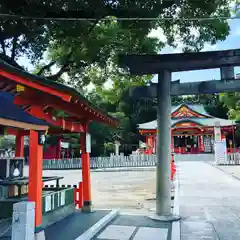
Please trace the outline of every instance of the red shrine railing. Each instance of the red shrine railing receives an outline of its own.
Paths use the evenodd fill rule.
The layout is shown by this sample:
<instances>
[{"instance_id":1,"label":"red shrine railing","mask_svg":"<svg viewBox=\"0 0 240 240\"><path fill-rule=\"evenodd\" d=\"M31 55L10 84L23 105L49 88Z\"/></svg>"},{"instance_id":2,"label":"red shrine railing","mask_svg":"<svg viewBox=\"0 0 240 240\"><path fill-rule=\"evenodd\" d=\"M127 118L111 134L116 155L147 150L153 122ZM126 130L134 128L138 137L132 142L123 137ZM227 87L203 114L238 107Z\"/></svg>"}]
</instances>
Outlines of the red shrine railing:
<instances>
[{"instance_id":1,"label":"red shrine railing","mask_svg":"<svg viewBox=\"0 0 240 240\"><path fill-rule=\"evenodd\" d=\"M80 208L78 209L82 208L83 204L83 187L82 182L79 182L78 186L75 186L74 193L74 200L76 208Z\"/></svg>"},{"instance_id":2,"label":"red shrine railing","mask_svg":"<svg viewBox=\"0 0 240 240\"><path fill-rule=\"evenodd\" d=\"M61 185L60 187L60 185L57 187L66 188L64 187L74 188L74 201L75 207L79 209L83 207L83 186L82 182L79 182L78 185ZM43 188L55 188L58 186L52 185L45 185L43 182Z\"/></svg>"}]
</instances>

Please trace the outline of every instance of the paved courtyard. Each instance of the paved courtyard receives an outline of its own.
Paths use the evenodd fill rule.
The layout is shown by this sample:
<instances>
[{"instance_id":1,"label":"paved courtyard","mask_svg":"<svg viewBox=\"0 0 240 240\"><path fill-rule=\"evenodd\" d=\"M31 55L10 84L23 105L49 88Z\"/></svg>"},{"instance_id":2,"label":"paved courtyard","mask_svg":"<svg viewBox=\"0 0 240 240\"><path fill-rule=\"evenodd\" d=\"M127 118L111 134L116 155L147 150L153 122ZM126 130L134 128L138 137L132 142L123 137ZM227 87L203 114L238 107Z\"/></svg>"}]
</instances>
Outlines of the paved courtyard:
<instances>
[{"instance_id":1,"label":"paved courtyard","mask_svg":"<svg viewBox=\"0 0 240 240\"><path fill-rule=\"evenodd\" d=\"M223 165L225 166L218 166L218 168L231 175L235 177L240 179L240 165L231 165L233 166L229 165L231 166Z\"/></svg>"},{"instance_id":2,"label":"paved courtyard","mask_svg":"<svg viewBox=\"0 0 240 240\"><path fill-rule=\"evenodd\" d=\"M222 171L210 165L210 164L199 161L181 161L178 163L180 183L180 213L182 217L181 226L181 240L191 240L195 239L216 240L240 240L240 218L239 220L240 212L240 181L233 178Z\"/></svg>"},{"instance_id":3,"label":"paved courtyard","mask_svg":"<svg viewBox=\"0 0 240 240\"><path fill-rule=\"evenodd\" d=\"M94 239L99 240L148 240L146 239L155 240L171 240L171 225L170 223L154 221L149 218L145 216L124 215L120 215L114 219L111 223L98 234Z\"/></svg>"}]
</instances>

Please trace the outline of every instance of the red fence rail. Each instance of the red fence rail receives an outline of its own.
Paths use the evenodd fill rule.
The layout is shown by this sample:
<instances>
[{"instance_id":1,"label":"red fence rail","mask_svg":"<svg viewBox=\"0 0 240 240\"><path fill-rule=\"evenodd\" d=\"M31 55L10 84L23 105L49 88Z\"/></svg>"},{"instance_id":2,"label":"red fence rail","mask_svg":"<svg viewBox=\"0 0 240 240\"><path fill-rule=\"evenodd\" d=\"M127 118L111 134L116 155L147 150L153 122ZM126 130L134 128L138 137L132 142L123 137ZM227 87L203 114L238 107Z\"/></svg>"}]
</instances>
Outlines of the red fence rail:
<instances>
[{"instance_id":1,"label":"red fence rail","mask_svg":"<svg viewBox=\"0 0 240 240\"><path fill-rule=\"evenodd\" d=\"M80 209L81 207L82 209L83 203L83 187L82 182L79 182L78 186L75 186L74 193L74 200L76 208Z\"/></svg>"},{"instance_id":2,"label":"red fence rail","mask_svg":"<svg viewBox=\"0 0 240 240\"><path fill-rule=\"evenodd\" d=\"M83 187L82 182L79 182L78 185L62 185L58 186L58 187L62 188L66 188L66 187L70 188L74 188L74 203L77 209L78 207L78 209L82 208L83 204ZM56 185L45 185L43 182L43 188L57 188L57 186Z\"/></svg>"}]
</instances>

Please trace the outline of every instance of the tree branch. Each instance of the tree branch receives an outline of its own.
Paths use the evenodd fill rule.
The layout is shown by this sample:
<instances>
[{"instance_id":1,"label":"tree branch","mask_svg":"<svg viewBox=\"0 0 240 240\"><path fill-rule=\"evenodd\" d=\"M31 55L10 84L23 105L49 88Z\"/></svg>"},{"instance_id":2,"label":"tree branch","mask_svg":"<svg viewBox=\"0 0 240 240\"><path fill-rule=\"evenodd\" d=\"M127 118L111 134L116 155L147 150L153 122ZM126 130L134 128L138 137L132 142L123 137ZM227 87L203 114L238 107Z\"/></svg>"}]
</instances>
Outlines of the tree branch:
<instances>
[{"instance_id":1,"label":"tree branch","mask_svg":"<svg viewBox=\"0 0 240 240\"><path fill-rule=\"evenodd\" d=\"M6 55L5 43L3 39L1 38L0 37L0 42L3 52L4 55Z\"/></svg>"},{"instance_id":2,"label":"tree branch","mask_svg":"<svg viewBox=\"0 0 240 240\"><path fill-rule=\"evenodd\" d=\"M3 53L6 57L6 51L5 44L2 32L1 28L0 31L0 42L3 52Z\"/></svg>"},{"instance_id":3,"label":"tree branch","mask_svg":"<svg viewBox=\"0 0 240 240\"><path fill-rule=\"evenodd\" d=\"M56 62L57 61L53 61L51 62L40 69L38 73L35 75L42 75L44 72L45 71L51 68Z\"/></svg>"},{"instance_id":4,"label":"tree branch","mask_svg":"<svg viewBox=\"0 0 240 240\"><path fill-rule=\"evenodd\" d=\"M94 21L92 25L88 30L88 34L91 34L94 29L96 25L99 21L101 19L98 19Z\"/></svg>"},{"instance_id":5,"label":"tree branch","mask_svg":"<svg viewBox=\"0 0 240 240\"><path fill-rule=\"evenodd\" d=\"M70 61L71 56L72 56L73 51L72 48L66 57L66 59L65 64L63 64L59 71L55 74L51 76L48 76L48 78L53 80L55 81L65 72L66 72L69 66L72 61Z\"/></svg>"},{"instance_id":6,"label":"tree branch","mask_svg":"<svg viewBox=\"0 0 240 240\"><path fill-rule=\"evenodd\" d=\"M55 81L59 78L60 78L62 74L68 70L70 63L70 61L67 62L61 67L57 73L53 75L48 77L50 79Z\"/></svg>"},{"instance_id":7,"label":"tree branch","mask_svg":"<svg viewBox=\"0 0 240 240\"><path fill-rule=\"evenodd\" d=\"M18 36L14 36L13 40L12 41L12 49L11 56L11 60L14 60L16 55L16 51L17 45Z\"/></svg>"},{"instance_id":8,"label":"tree branch","mask_svg":"<svg viewBox=\"0 0 240 240\"><path fill-rule=\"evenodd\" d=\"M70 59L73 53L73 52L72 48L66 57L66 61L65 62L56 74L46 77L48 78L55 81L59 78L60 78L63 73L69 70L69 65L74 61L70 61ZM44 71L48 69L56 63L56 61L53 61L43 67L37 74L37 75L41 75ZM96 25L99 21L99 19L97 20L95 20L93 24L89 28L87 34L90 34L94 29ZM83 65L84 67L84 62Z\"/></svg>"}]
</instances>

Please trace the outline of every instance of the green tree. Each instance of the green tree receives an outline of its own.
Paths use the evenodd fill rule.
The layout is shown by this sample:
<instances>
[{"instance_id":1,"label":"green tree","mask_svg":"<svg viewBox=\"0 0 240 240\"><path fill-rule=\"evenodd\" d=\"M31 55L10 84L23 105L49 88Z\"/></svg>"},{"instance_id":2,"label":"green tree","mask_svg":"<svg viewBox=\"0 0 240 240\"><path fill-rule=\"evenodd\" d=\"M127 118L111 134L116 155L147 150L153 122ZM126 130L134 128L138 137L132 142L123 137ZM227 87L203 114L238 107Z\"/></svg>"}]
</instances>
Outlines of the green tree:
<instances>
[{"instance_id":1,"label":"green tree","mask_svg":"<svg viewBox=\"0 0 240 240\"><path fill-rule=\"evenodd\" d=\"M10 136L4 135L6 136L0 136L0 149L4 149L15 148L15 138L14 136Z\"/></svg>"},{"instance_id":2,"label":"green tree","mask_svg":"<svg viewBox=\"0 0 240 240\"><path fill-rule=\"evenodd\" d=\"M215 117L224 119L228 119L228 109L220 99L220 95L218 94L204 94L200 96L202 97L200 98L204 101L204 105L207 112L211 115Z\"/></svg>"},{"instance_id":3,"label":"green tree","mask_svg":"<svg viewBox=\"0 0 240 240\"><path fill-rule=\"evenodd\" d=\"M235 120L240 121L240 93L238 92L232 93L226 93L220 94L220 99L224 105L225 106L227 107L228 111L228 117Z\"/></svg>"},{"instance_id":4,"label":"green tree","mask_svg":"<svg viewBox=\"0 0 240 240\"><path fill-rule=\"evenodd\" d=\"M68 3L62 0L55 1L51 0L41 2L33 0L19 1L8 0L0 3L0 13L39 17L58 17L93 18L97 20L89 21L55 21L31 20L4 18L0 19L1 30L0 34L1 38L0 44L2 53L9 56L12 60L16 60L20 56L25 55L34 63L38 62L46 50L48 51L49 62L40 69L38 74L46 74L50 79L57 80L65 72L69 74L71 84L82 87L92 81L87 75L93 67L111 73L116 73L116 56L120 53L156 53L164 46L165 42L147 36L152 29L162 29L169 45L174 46L181 42L184 51L193 51L202 49L205 43L215 44L217 40L224 40L229 33L228 21L219 19L206 21L188 21L176 20L179 17L191 17L196 18L222 16L230 16L229 1L223 0L216 0L204 2L192 0L186 1L153 1L147 0L127 1L123 0L113 1L92 0L86 1L73 0ZM173 17L174 20L144 21L139 20L131 21L119 21L115 19L122 17L139 17L144 18ZM58 72L51 76L47 73L48 69L54 65L58 66ZM107 81L113 74L107 75L102 73L100 85ZM109 20L103 22L103 18Z\"/></svg>"}]
</instances>

